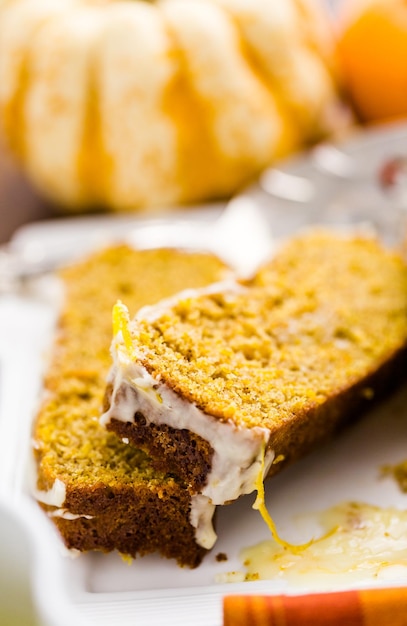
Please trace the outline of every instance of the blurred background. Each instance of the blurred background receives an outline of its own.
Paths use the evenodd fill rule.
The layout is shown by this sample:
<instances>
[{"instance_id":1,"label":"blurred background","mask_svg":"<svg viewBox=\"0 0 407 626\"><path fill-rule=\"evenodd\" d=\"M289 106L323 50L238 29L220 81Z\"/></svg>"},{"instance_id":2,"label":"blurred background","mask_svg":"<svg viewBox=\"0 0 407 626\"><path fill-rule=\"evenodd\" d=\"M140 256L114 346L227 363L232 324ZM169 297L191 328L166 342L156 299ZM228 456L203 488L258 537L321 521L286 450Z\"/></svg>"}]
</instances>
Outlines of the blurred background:
<instances>
[{"instance_id":1,"label":"blurred background","mask_svg":"<svg viewBox=\"0 0 407 626\"><path fill-rule=\"evenodd\" d=\"M257 178L264 169L319 142L348 136L355 128L402 118L407 114L407 8L401 0L268 0L239 3L232 0L169 0L166 4L117 1L55 2L53 8L44 0L13 0L0 6L0 243L6 243L19 226L29 221L93 213L128 213L152 215L181 206L186 208L231 197Z\"/></svg>"}]
</instances>

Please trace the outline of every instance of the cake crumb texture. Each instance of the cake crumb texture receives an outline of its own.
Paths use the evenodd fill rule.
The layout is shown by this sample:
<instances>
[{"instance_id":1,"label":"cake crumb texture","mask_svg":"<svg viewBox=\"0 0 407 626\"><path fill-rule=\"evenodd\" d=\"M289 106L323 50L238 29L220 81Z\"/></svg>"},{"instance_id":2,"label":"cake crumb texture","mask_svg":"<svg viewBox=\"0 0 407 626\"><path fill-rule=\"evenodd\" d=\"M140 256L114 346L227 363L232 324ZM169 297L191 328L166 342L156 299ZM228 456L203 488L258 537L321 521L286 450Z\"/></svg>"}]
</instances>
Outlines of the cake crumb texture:
<instances>
[{"instance_id":1,"label":"cake crumb texture","mask_svg":"<svg viewBox=\"0 0 407 626\"><path fill-rule=\"evenodd\" d=\"M296 237L286 244L271 263L261 269L253 280L240 292L222 292L181 299L152 321L140 319L133 324L133 337L142 363L152 375L207 413L223 421L229 420L248 428L261 425L273 432L305 413L371 376L405 346L407 338L407 267L398 253L384 249L376 239L365 236L346 236L322 230L314 230ZM359 391L367 401L374 398L374 389L366 382Z\"/></svg>"},{"instance_id":2,"label":"cake crumb texture","mask_svg":"<svg viewBox=\"0 0 407 626\"><path fill-rule=\"evenodd\" d=\"M117 299L125 299L133 314L142 306L170 296L184 287L203 286L220 278L225 270L223 264L210 254L187 254L171 250L153 250L137 251L125 246L115 246L95 253L85 260L60 272L65 294L52 358L46 374L44 399L34 426L34 452L37 464L39 490L49 491L57 478L66 486L66 497L62 513L53 507L44 505L61 532L67 546L81 550L116 550L131 556L157 551L168 557L176 558L181 565L197 566L206 551L195 543L194 530L189 523L190 497L181 481L154 469L147 455L122 441L99 424L107 375L111 360L109 349L112 335L110 310Z\"/></svg>"}]
</instances>

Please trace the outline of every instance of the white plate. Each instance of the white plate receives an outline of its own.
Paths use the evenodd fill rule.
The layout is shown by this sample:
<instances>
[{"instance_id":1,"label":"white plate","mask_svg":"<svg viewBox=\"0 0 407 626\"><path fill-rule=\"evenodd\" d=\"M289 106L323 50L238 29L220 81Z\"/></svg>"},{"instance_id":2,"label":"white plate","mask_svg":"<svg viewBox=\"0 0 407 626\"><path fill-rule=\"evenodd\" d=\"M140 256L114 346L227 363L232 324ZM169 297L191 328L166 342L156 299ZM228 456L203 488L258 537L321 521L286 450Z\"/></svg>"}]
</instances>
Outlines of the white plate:
<instances>
[{"instance_id":1,"label":"white plate","mask_svg":"<svg viewBox=\"0 0 407 626\"><path fill-rule=\"evenodd\" d=\"M51 341L56 312L52 278L45 277L30 294L7 294L0 298L0 549L0 589L12 589L0 605L14 604L15 583L28 567L37 609L45 626L76 624L105 626L143 626L174 625L219 626L222 622L222 596L234 592L304 593L318 590L318 584L305 580L298 586L287 586L281 581L217 584L214 579L220 574L243 569L239 556L240 550L270 536L257 511L252 510L254 495L219 510L217 525L219 541L197 570L180 569L172 562L153 556L137 559L129 566L116 554L89 554L73 559L66 555L52 525L31 500L27 477L31 425L39 397L44 357ZM282 197L281 177L276 189L267 194L257 186L248 192L261 206L249 224L245 210L236 221L236 229L229 230L231 222L216 222L222 207L208 207L171 217L167 223L148 222L124 218L79 218L32 225L21 230L12 242L11 250L23 257L27 250L40 252L41 261L59 262L113 238L128 237L130 228L136 241L159 243L198 245L201 237L205 246L227 248L229 259L238 263L246 242L248 261L254 264L264 256L271 230L279 237L313 222L333 223L337 226L371 223L379 227L386 238L398 238L404 210L399 196L395 199L384 196L376 182L376 173L383 160L399 154L407 143L407 128L401 125L362 135L339 147L342 152L324 156L325 169L312 157L294 159L281 165L280 173L302 177L306 197L288 200ZM287 539L296 543L307 539L298 520L306 513L313 513L343 501L353 500L407 509L407 495L401 493L393 479L380 477L380 467L404 460L407 456L407 387L377 410L364 418L332 442L267 483L267 503L281 533ZM366 575L357 585L370 586L384 584ZM228 561L218 562L215 557L220 552L228 554ZM261 234L262 246L247 246ZM14 538L19 536L20 551L11 548ZM347 588L347 584L333 582L332 589ZM348 170L343 155L354 161ZM338 212L338 198L344 208ZM404 584L397 578L390 584ZM182 224L176 237L174 229Z\"/></svg>"}]
</instances>

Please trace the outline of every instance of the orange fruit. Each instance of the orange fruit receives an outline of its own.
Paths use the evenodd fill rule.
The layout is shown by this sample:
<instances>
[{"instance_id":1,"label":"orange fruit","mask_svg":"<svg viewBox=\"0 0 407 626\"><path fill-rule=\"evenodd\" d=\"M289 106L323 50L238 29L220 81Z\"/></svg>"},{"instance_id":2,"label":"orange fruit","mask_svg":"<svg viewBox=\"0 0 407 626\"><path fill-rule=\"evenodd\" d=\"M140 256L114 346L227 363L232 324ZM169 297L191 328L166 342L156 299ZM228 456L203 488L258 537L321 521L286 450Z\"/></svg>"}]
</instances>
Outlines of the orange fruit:
<instances>
[{"instance_id":1,"label":"orange fruit","mask_svg":"<svg viewBox=\"0 0 407 626\"><path fill-rule=\"evenodd\" d=\"M356 112L363 121L379 121L407 117L407 2L403 0L349 0L345 4L339 20L338 47L338 56L345 88Z\"/></svg>"}]
</instances>

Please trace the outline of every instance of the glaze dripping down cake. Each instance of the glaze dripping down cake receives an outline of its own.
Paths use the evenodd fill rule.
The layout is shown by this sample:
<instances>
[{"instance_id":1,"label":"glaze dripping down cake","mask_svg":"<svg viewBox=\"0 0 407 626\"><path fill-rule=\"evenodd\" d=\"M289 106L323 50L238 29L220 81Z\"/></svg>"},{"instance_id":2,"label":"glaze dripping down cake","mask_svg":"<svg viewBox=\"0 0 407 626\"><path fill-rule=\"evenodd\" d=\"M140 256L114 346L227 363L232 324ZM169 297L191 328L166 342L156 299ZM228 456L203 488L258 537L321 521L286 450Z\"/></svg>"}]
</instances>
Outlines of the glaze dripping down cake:
<instances>
[{"instance_id":1,"label":"glaze dripping down cake","mask_svg":"<svg viewBox=\"0 0 407 626\"><path fill-rule=\"evenodd\" d=\"M191 494L192 515L207 522L201 530L208 548L217 539L209 521L216 505L224 504L254 490L260 473L271 475L330 437L342 426L387 393L405 375L407 332L407 268L399 253L385 249L376 239L367 236L338 234L316 228L297 236L282 246L273 260L259 270L253 279L195 293L187 292L156 306L143 308L130 323L123 305L117 304L115 311L115 335L112 346L114 360L106 392L106 410L101 421L109 430L148 452L158 468L179 477L187 484Z\"/></svg>"},{"instance_id":2,"label":"glaze dripping down cake","mask_svg":"<svg viewBox=\"0 0 407 626\"><path fill-rule=\"evenodd\" d=\"M141 306L154 303L186 287L202 286L220 279L226 269L215 257L205 254L186 254L172 250L152 250L136 251L125 246L116 246L93 254L87 259L63 271L61 275L65 296L60 316L55 347L46 375L44 399L35 423L33 436L37 472L36 497L59 530L68 548L82 551L95 550L107 551L115 550L132 557L156 551L167 557L176 559L179 564L194 567L199 564L206 551L196 540L197 529L192 525L190 518L191 497L182 480L155 469L146 453L128 445L102 427L99 422L107 373L110 365L109 347L111 342L111 308L117 298L125 298L134 313Z\"/></svg>"}]
</instances>

